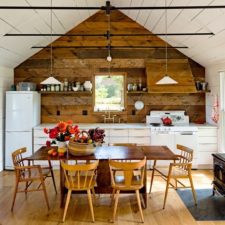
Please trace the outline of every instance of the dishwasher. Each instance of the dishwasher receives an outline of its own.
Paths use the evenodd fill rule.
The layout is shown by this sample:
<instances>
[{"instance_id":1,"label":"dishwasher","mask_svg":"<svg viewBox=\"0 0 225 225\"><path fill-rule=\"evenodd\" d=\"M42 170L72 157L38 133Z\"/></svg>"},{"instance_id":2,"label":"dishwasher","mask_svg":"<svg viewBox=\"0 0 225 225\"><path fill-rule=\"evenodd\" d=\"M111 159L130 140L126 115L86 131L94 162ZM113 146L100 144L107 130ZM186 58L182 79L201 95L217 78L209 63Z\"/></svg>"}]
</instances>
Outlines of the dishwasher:
<instances>
[{"instance_id":1,"label":"dishwasher","mask_svg":"<svg viewBox=\"0 0 225 225\"><path fill-rule=\"evenodd\" d=\"M173 131L167 130L156 129L152 128L151 131L151 145L159 145L159 146L163 145L167 146L170 150L175 151L175 133ZM170 165L168 164L172 161L164 160L160 160L162 161L157 161L157 165L159 166L163 166ZM152 164L153 166L153 163Z\"/></svg>"},{"instance_id":2,"label":"dishwasher","mask_svg":"<svg viewBox=\"0 0 225 225\"><path fill-rule=\"evenodd\" d=\"M193 169L197 169L197 154L198 142L198 138L197 131L180 131L178 132L174 132L175 134L175 142L176 146L178 144L183 145L192 149L193 149L193 156L192 167ZM179 152L176 152L176 154L179 154Z\"/></svg>"}]
</instances>

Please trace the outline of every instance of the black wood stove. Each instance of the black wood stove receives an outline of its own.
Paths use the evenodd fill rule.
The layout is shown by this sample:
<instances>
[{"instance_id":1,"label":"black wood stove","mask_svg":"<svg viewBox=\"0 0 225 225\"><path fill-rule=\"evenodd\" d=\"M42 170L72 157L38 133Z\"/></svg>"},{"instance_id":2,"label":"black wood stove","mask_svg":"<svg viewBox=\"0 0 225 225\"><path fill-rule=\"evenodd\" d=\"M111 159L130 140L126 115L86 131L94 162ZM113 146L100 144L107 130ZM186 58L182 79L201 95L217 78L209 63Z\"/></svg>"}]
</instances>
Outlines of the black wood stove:
<instances>
[{"instance_id":1,"label":"black wood stove","mask_svg":"<svg viewBox=\"0 0 225 225\"><path fill-rule=\"evenodd\" d=\"M216 192L224 196L225 196L225 154L212 154L213 158L213 160L214 166L213 164L214 172L213 189L213 195Z\"/></svg>"}]
</instances>

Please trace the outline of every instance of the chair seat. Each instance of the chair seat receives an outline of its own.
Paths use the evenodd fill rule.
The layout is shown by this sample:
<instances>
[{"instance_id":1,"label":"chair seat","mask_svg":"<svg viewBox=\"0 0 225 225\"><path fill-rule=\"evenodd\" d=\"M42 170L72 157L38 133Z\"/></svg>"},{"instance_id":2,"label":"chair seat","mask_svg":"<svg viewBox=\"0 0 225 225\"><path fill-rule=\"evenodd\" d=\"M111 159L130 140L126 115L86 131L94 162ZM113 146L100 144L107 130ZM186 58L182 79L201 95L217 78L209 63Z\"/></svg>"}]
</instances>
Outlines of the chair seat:
<instances>
[{"instance_id":1,"label":"chair seat","mask_svg":"<svg viewBox=\"0 0 225 225\"><path fill-rule=\"evenodd\" d=\"M139 175L135 176L133 175L132 177L131 186L128 187L126 183L125 185L125 180L124 176L120 175L122 176L115 176L115 185L113 186L112 187L116 189L125 190L129 189L130 190L137 190L143 187L142 183L141 185L141 180Z\"/></svg>"},{"instance_id":2,"label":"chair seat","mask_svg":"<svg viewBox=\"0 0 225 225\"><path fill-rule=\"evenodd\" d=\"M92 178L92 176L86 176L88 177L82 176L80 176L79 186L78 187L78 182L77 177L73 177L73 183L68 183L66 180L65 185L65 186L67 189L78 190L83 190L92 189L95 185L95 179L93 179ZM91 182L91 178L92 180ZM89 185L90 183L90 187Z\"/></svg>"},{"instance_id":3,"label":"chair seat","mask_svg":"<svg viewBox=\"0 0 225 225\"><path fill-rule=\"evenodd\" d=\"M188 171L184 170L183 168L177 167L173 167L171 173L170 177L187 177L188 175ZM159 172L161 174L166 177L168 177L169 169L169 167L156 167L155 170Z\"/></svg>"}]
</instances>

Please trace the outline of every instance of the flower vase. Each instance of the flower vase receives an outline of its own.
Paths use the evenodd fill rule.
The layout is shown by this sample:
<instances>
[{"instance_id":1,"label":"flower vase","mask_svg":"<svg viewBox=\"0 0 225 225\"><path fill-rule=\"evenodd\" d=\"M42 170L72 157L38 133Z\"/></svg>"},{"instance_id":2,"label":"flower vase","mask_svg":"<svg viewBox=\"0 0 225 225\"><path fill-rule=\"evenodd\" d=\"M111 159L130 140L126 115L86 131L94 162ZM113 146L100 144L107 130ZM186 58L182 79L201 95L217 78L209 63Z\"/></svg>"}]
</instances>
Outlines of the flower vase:
<instances>
[{"instance_id":1,"label":"flower vase","mask_svg":"<svg viewBox=\"0 0 225 225\"><path fill-rule=\"evenodd\" d=\"M58 141L57 144L59 149L65 149L66 151L67 147L67 142L65 141Z\"/></svg>"}]
</instances>

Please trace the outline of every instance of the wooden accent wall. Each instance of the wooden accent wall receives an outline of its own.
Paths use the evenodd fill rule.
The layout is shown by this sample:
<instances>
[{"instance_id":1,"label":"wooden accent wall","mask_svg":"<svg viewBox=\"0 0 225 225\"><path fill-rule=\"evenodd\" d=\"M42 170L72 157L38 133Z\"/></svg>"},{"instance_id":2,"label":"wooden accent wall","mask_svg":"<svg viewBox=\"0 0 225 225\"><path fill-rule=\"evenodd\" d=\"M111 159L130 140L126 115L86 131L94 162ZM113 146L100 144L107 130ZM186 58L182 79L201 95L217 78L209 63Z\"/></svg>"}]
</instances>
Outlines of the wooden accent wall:
<instances>
[{"instance_id":1,"label":"wooden accent wall","mask_svg":"<svg viewBox=\"0 0 225 225\"><path fill-rule=\"evenodd\" d=\"M127 109L119 115L122 122L145 122L145 116L152 110L185 110L190 117L191 121L205 121L205 94L128 94L127 99ZM70 82L75 81L83 82L86 80L92 80L95 73L108 71L108 64L106 60L107 54L107 49L56 49L53 50L53 67L54 77L61 81L67 78ZM41 104L41 119L42 123L56 122L60 120L64 120L71 119L75 122L89 123L96 122L103 122L103 117L98 113L94 113L92 108L93 96L89 95L65 94L67 95L57 94L51 94L47 95L42 95ZM146 62L150 59L163 59L165 55L165 49L113 49L111 53L113 60L111 64L111 72L127 72L127 83L137 83L141 80L143 86L146 86ZM15 69L15 84L22 81L34 82L38 84L49 76L50 72L50 53L49 49L44 49L39 52L25 61ZM111 18L111 32L114 33L151 33L119 11L113 11ZM105 33L107 29L107 18L104 12L99 11L95 14L69 32L70 33ZM134 45L159 46L165 46L164 41L157 37L153 36L147 37L112 37L112 45L122 46L123 45L130 46ZM94 45L107 46L106 38L102 37L61 37L53 43L53 45L96 46ZM204 68L195 62L189 59L193 75L196 80L204 80L205 74ZM186 59L187 57L175 49L168 49L168 59ZM142 100L145 104L144 110L139 111L135 111L134 104L138 100ZM88 115L82 115L82 110L87 110ZM61 113L57 116L57 111Z\"/></svg>"}]
</instances>

